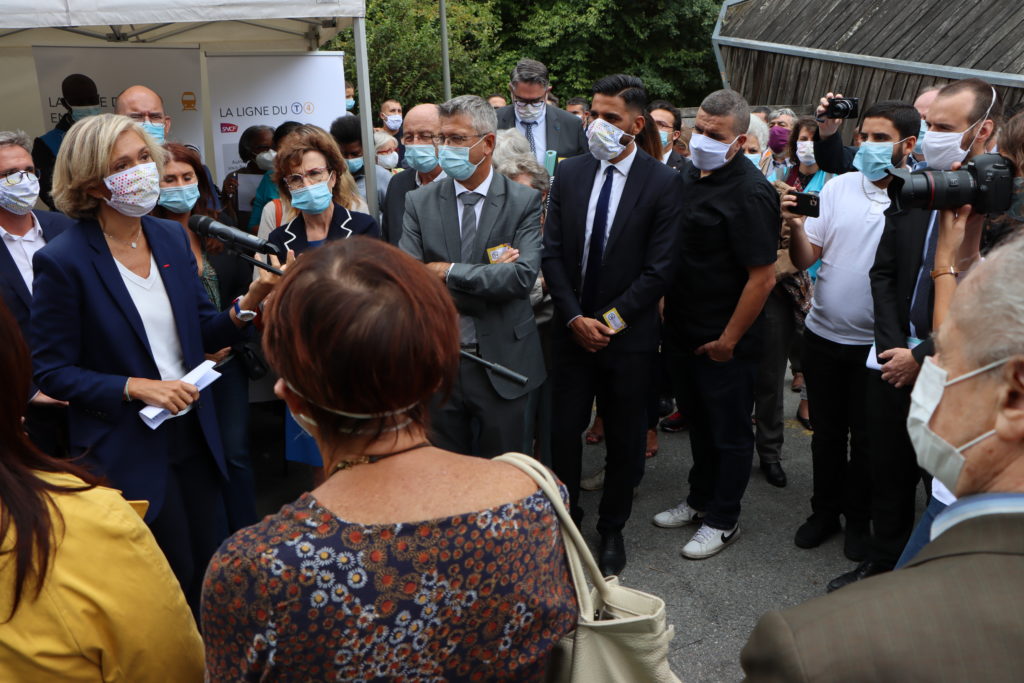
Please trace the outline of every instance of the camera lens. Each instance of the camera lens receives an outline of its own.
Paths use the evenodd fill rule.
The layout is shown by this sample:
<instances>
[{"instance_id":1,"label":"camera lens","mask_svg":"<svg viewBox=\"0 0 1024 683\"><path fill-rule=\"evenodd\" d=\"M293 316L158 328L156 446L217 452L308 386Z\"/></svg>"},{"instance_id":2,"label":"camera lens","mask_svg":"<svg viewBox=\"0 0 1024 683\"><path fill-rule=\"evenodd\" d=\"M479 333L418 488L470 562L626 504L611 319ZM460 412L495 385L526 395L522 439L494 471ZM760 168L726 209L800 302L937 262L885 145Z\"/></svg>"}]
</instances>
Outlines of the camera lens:
<instances>
[{"instance_id":1,"label":"camera lens","mask_svg":"<svg viewBox=\"0 0 1024 683\"><path fill-rule=\"evenodd\" d=\"M926 172L922 175L928 178L929 183L932 187L932 197L929 208L936 209L956 208L973 202L977 188L977 184L974 175L966 170L944 172Z\"/></svg>"},{"instance_id":2,"label":"camera lens","mask_svg":"<svg viewBox=\"0 0 1024 683\"><path fill-rule=\"evenodd\" d=\"M833 114L833 118L848 118L851 110L851 103L845 99L839 99L831 103L831 113Z\"/></svg>"}]
</instances>

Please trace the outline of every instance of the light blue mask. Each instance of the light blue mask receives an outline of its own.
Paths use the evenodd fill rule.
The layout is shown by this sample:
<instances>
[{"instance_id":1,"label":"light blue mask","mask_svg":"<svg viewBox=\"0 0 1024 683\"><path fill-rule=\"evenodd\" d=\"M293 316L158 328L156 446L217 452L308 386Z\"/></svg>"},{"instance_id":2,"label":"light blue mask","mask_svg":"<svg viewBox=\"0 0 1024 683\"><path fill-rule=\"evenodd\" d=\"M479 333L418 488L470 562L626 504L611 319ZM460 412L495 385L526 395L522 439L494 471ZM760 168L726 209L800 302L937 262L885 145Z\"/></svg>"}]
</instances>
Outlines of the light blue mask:
<instances>
[{"instance_id":1,"label":"light blue mask","mask_svg":"<svg viewBox=\"0 0 1024 683\"><path fill-rule=\"evenodd\" d=\"M669 144L669 133L666 131L659 131L659 133L662 149Z\"/></svg>"},{"instance_id":2,"label":"light blue mask","mask_svg":"<svg viewBox=\"0 0 1024 683\"><path fill-rule=\"evenodd\" d=\"M355 99L353 98L347 98L345 101L346 110L352 110L354 107L355 103Z\"/></svg>"},{"instance_id":3,"label":"light blue mask","mask_svg":"<svg viewBox=\"0 0 1024 683\"><path fill-rule=\"evenodd\" d=\"M364 168L364 159L361 157L356 157L358 158L346 159L349 172L354 175L360 171Z\"/></svg>"},{"instance_id":4,"label":"light blue mask","mask_svg":"<svg viewBox=\"0 0 1024 683\"><path fill-rule=\"evenodd\" d=\"M314 185L291 191L291 202L293 207L301 211L313 214L319 214L324 212L331 204L333 198L331 190L327 184L327 180Z\"/></svg>"},{"instance_id":5,"label":"light blue mask","mask_svg":"<svg viewBox=\"0 0 1024 683\"><path fill-rule=\"evenodd\" d=\"M405 146L405 159L413 169L421 173L429 173L437 167L438 163L437 149L431 144L419 144Z\"/></svg>"},{"instance_id":6,"label":"light blue mask","mask_svg":"<svg viewBox=\"0 0 1024 683\"><path fill-rule=\"evenodd\" d=\"M439 162L442 168L447 175L459 181L469 178L483 160L475 164L469 161L469 154L471 149L481 142L485 138L481 138L473 146L465 147L441 146L439 150Z\"/></svg>"},{"instance_id":7,"label":"light blue mask","mask_svg":"<svg viewBox=\"0 0 1024 683\"><path fill-rule=\"evenodd\" d=\"M913 153L917 155L923 155L923 141L927 132L928 126L923 118L920 125L920 131L913 150Z\"/></svg>"},{"instance_id":8,"label":"light blue mask","mask_svg":"<svg viewBox=\"0 0 1024 683\"><path fill-rule=\"evenodd\" d=\"M852 165L870 181L877 181L883 179L886 175L886 169L893 167L893 154L895 143L871 142L861 142Z\"/></svg>"},{"instance_id":9,"label":"light blue mask","mask_svg":"<svg viewBox=\"0 0 1024 683\"><path fill-rule=\"evenodd\" d=\"M744 156L750 160L756 167L760 166L762 155L755 153L745 153Z\"/></svg>"},{"instance_id":10,"label":"light blue mask","mask_svg":"<svg viewBox=\"0 0 1024 683\"><path fill-rule=\"evenodd\" d=\"M156 124L144 121L140 124L145 132L149 134L159 144L164 144L165 140L165 129L163 124Z\"/></svg>"},{"instance_id":11,"label":"light blue mask","mask_svg":"<svg viewBox=\"0 0 1024 683\"><path fill-rule=\"evenodd\" d=\"M198 184L194 183L189 185L161 188L158 204L174 214L184 214L190 212L196 203L200 195Z\"/></svg>"},{"instance_id":12,"label":"light blue mask","mask_svg":"<svg viewBox=\"0 0 1024 683\"><path fill-rule=\"evenodd\" d=\"M1012 219L1020 222L1024 222L1024 177L1015 177L1013 180L1013 194L1011 204L1007 213Z\"/></svg>"},{"instance_id":13,"label":"light blue mask","mask_svg":"<svg viewBox=\"0 0 1024 683\"><path fill-rule=\"evenodd\" d=\"M77 122L78 121L89 116L98 115L102 112L100 105L87 106L70 106L71 112L70 114L73 121Z\"/></svg>"}]
</instances>

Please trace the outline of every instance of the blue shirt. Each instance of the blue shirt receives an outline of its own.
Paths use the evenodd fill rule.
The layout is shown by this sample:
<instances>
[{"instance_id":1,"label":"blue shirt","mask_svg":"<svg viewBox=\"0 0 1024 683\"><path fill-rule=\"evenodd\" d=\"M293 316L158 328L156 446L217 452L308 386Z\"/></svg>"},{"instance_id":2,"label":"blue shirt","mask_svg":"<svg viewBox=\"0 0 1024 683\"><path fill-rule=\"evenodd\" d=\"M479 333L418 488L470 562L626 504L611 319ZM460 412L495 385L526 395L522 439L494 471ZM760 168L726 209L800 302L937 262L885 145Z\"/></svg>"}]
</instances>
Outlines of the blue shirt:
<instances>
[{"instance_id":1,"label":"blue shirt","mask_svg":"<svg viewBox=\"0 0 1024 683\"><path fill-rule=\"evenodd\" d=\"M935 539L944 532L958 524L971 519L987 515L1004 514L1024 514L1024 493L988 493L968 496L958 500L950 505L937 515L931 527L931 540Z\"/></svg>"}]
</instances>

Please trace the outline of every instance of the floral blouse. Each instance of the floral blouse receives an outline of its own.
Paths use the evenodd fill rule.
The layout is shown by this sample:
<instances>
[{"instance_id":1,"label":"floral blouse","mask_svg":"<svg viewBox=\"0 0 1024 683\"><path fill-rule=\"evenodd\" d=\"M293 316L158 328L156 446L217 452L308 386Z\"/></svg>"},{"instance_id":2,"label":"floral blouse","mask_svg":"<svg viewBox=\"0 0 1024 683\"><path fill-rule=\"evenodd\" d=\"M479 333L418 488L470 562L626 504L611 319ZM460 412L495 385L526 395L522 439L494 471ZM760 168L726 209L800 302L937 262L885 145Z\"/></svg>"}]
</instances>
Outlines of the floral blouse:
<instances>
[{"instance_id":1,"label":"floral blouse","mask_svg":"<svg viewBox=\"0 0 1024 683\"><path fill-rule=\"evenodd\" d=\"M491 509L425 522L367 525L346 522L321 506L309 492L256 525L241 530L223 544L208 566L203 593L202 618L208 681L541 681L549 654L560 638L575 628L578 610L556 515L543 491L538 491L520 500Z\"/></svg>"}]
</instances>

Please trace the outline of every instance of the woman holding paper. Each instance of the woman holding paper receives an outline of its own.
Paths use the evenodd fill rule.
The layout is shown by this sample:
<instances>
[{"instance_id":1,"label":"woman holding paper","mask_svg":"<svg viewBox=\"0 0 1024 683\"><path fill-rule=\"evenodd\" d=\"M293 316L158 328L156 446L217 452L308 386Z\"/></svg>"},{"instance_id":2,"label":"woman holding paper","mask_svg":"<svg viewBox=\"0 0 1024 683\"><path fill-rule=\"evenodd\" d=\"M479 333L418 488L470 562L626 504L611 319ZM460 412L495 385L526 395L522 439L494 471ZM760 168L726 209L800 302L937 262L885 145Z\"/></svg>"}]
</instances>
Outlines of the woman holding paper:
<instances>
[{"instance_id":1,"label":"woman holding paper","mask_svg":"<svg viewBox=\"0 0 1024 683\"><path fill-rule=\"evenodd\" d=\"M78 222L35 256L31 331L36 382L45 393L69 402L71 454L123 492L126 498L147 500L150 506L145 518L177 577L193 609L197 608L205 563L224 536L223 489L226 471L213 401L202 401L199 389L180 379L204 361L204 353L214 352L239 340L278 278L265 272L231 308L218 314L201 283L188 241L179 224L145 215L157 204L165 151L128 117L105 114L82 120L69 131L56 162L52 194L60 210ZM152 430L138 414L147 405L167 410L173 417Z\"/></svg>"}]
</instances>

